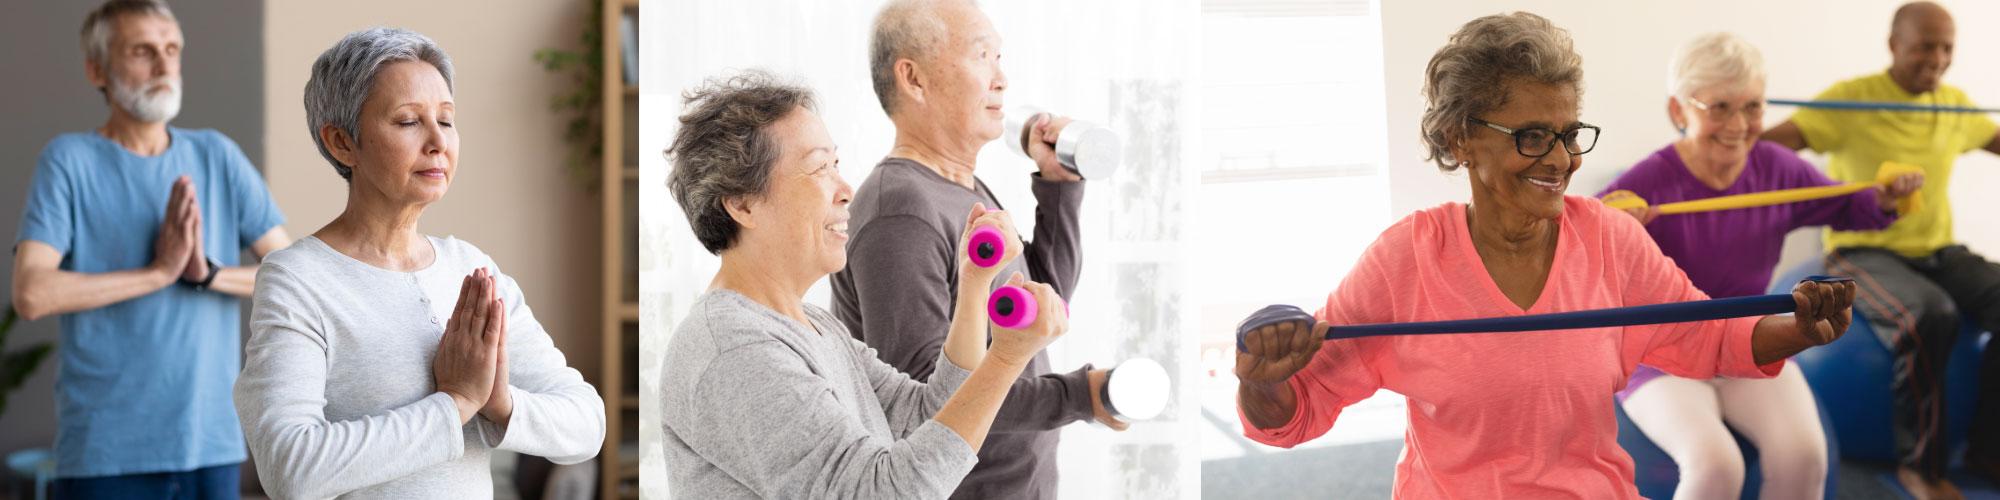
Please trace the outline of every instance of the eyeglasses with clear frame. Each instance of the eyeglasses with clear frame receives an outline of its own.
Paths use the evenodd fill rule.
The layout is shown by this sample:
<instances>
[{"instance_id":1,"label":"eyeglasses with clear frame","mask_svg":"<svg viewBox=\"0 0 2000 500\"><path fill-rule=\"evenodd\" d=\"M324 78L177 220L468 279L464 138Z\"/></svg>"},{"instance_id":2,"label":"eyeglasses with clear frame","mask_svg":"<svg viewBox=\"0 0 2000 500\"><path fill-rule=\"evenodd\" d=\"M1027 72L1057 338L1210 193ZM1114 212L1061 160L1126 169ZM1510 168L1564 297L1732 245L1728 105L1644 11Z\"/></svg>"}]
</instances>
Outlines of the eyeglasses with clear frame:
<instances>
[{"instance_id":1,"label":"eyeglasses with clear frame","mask_svg":"<svg viewBox=\"0 0 2000 500\"><path fill-rule=\"evenodd\" d=\"M1766 104L1761 100L1738 106L1733 106L1726 102L1711 104L1690 96L1682 96L1681 99L1692 107L1705 113L1710 120L1716 122L1722 122L1732 119L1738 114L1744 115L1747 120L1754 121L1761 120Z\"/></svg>"}]
</instances>

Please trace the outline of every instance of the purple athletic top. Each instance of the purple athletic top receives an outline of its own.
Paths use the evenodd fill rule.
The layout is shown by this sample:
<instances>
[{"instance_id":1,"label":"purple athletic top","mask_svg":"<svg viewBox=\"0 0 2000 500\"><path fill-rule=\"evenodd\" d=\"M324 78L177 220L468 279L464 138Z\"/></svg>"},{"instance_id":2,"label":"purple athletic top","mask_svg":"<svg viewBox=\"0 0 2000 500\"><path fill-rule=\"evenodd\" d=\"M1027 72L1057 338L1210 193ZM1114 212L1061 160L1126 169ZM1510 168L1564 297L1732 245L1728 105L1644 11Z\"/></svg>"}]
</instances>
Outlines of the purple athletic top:
<instances>
[{"instance_id":1,"label":"purple athletic top","mask_svg":"<svg viewBox=\"0 0 2000 500\"><path fill-rule=\"evenodd\" d=\"M1869 189L1845 196L1760 207L1658 216L1646 228L1665 255L1675 260L1695 286L1715 298L1764 294L1781 254L1784 237L1795 228L1828 224L1838 230L1880 230L1894 222L1895 216L1881 211L1876 190ZM1657 151L1622 174L1597 196L1621 189L1634 192L1651 205L1765 191L1839 184L1788 149L1776 143L1760 141L1752 148L1743 172L1728 189L1716 190L1702 183L1690 172L1672 144ZM1617 397L1621 402L1637 387L1664 373L1641 364Z\"/></svg>"}]
</instances>

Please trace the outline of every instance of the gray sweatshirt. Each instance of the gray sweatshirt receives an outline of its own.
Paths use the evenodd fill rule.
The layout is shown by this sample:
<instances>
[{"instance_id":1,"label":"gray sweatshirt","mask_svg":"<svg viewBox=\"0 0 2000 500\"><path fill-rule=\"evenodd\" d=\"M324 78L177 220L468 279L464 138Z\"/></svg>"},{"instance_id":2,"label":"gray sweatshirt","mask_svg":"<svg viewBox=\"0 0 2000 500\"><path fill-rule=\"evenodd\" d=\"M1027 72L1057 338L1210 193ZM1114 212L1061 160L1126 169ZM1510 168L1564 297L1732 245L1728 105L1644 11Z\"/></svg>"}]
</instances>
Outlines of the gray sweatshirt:
<instances>
[{"instance_id":1,"label":"gray sweatshirt","mask_svg":"<svg viewBox=\"0 0 2000 500\"><path fill-rule=\"evenodd\" d=\"M931 419L970 374L943 357L926 383L915 381L876 359L873 350L850 337L838 321L820 307L805 305L810 327L735 292L719 288L700 296L670 340L662 373L660 407L669 484L681 498L914 499L944 498L977 460L970 446L952 430Z\"/></svg>"},{"instance_id":2,"label":"gray sweatshirt","mask_svg":"<svg viewBox=\"0 0 2000 500\"><path fill-rule=\"evenodd\" d=\"M414 273L379 269L341 254L312 236L264 258L257 275L244 368L235 387L236 407L263 486L274 498L489 498L493 495L488 450L500 449L547 457L558 463L577 463L596 456L604 438L604 405L596 390L571 367L535 318L517 284L474 246L453 238L428 238L437 252L435 263ZM465 275L486 266L496 274L497 294L507 307L509 384L514 410L505 429L480 416L461 426L453 398L436 390L431 363Z\"/></svg>"},{"instance_id":3,"label":"gray sweatshirt","mask_svg":"<svg viewBox=\"0 0 2000 500\"><path fill-rule=\"evenodd\" d=\"M882 360L917 378L932 372L950 323L956 288L959 239L973 203L984 203L987 208L1003 208L981 181L970 190L909 159L889 158L880 162L858 189L852 203L847 267L832 277L833 310L855 336L877 351ZM953 498L1054 498L1057 484L1056 451L1060 426L1093 418L1087 375L1090 364L1068 373L1053 373L1046 353L1039 353L1013 385L980 452L978 465L953 494ZM1030 188L1037 201L1033 239L996 279L996 288L1016 270L1031 280L1050 284L1065 300L1072 298L1081 267L1079 212L1085 183L1047 181L1034 174Z\"/></svg>"}]
</instances>

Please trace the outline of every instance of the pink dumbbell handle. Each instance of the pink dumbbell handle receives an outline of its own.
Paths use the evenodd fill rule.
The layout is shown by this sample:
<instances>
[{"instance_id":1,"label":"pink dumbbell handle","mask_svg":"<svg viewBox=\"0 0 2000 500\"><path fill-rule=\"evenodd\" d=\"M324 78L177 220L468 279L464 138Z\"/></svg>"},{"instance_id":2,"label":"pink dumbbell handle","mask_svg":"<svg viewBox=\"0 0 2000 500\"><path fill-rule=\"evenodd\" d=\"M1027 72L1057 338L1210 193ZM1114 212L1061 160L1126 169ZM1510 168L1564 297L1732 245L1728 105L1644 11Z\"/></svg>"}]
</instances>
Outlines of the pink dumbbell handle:
<instances>
[{"instance_id":1,"label":"pink dumbbell handle","mask_svg":"<svg viewBox=\"0 0 2000 500\"><path fill-rule=\"evenodd\" d=\"M967 246L966 250L972 262L981 267L992 267L1000 263L1004 255L1006 247L1003 232L992 226L981 226L974 229Z\"/></svg>"},{"instance_id":2,"label":"pink dumbbell handle","mask_svg":"<svg viewBox=\"0 0 2000 500\"><path fill-rule=\"evenodd\" d=\"M1003 328L1018 329L1034 323L1037 318L1039 305L1033 295L1020 286L1007 285L996 290L989 298L988 313L994 324Z\"/></svg>"}]
</instances>

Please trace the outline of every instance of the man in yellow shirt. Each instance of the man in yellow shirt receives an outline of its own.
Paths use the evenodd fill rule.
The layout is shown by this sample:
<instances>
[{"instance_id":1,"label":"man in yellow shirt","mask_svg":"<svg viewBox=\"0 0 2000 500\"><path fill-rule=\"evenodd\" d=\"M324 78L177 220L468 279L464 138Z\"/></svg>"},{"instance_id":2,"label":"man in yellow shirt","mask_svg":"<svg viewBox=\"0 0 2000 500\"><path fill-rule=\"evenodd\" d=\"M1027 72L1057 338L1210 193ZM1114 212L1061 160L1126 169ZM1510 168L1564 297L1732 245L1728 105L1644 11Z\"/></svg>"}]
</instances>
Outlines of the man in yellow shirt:
<instances>
[{"instance_id":1,"label":"man in yellow shirt","mask_svg":"<svg viewBox=\"0 0 2000 500\"><path fill-rule=\"evenodd\" d=\"M1955 157L1978 148L2000 154L1995 122L1985 114L1933 111L1848 110L1806 108L1764 134L1762 138L1798 149L1810 148L1830 156L1830 176L1843 181L1872 180L1884 160L1923 166L1927 178L1922 211L1905 215L1886 230L1867 232L1827 231L1828 273L1854 276L1861 285L1855 306L1861 309L1895 356L1894 433L1899 455L1898 479L1917 499L1963 497L1944 476L1950 449L1944 438L1943 368L1959 331L1961 311L1989 331L2000 331L2000 267L1953 241L1949 183ZM1943 106L1974 107L1963 91L1940 81L1952 58L1956 27L1948 11L1932 2L1914 2L1897 9L1889 39L1893 65L1885 72L1839 82L1815 99ZM1979 403L1965 462L1975 473L2000 483L2000 354L2000 345L1985 350Z\"/></svg>"}]
</instances>

